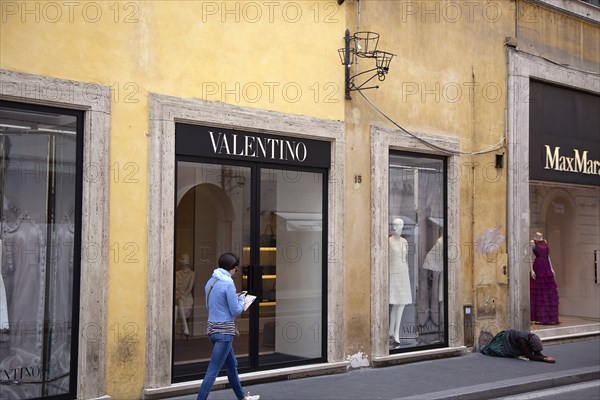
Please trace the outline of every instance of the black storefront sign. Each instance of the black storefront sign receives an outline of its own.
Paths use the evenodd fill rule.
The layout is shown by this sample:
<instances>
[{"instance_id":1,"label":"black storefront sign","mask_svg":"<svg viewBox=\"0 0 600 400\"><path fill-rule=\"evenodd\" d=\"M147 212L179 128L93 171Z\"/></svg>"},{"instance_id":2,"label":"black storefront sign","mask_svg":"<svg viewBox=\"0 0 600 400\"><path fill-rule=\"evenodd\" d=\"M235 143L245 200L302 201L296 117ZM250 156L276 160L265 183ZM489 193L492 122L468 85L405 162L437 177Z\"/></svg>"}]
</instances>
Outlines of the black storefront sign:
<instances>
[{"instance_id":1,"label":"black storefront sign","mask_svg":"<svg viewBox=\"0 0 600 400\"><path fill-rule=\"evenodd\" d=\"M300 138L279 136L239 131L229 129L183 124L177 123L176 128L176 153L180 155L198 156L222 159L272 163L277 164L324 168L330 168L330 142Z\"/></svg>"},{"instance_id":2,"label":"black storefront sign","mask_svg":"<svg viewBox=\"0 0 600 400\"><path fill-rule=\"evenodd\" d=\"M600 186L600 96L585 92L531 80L530 85L529 169L531 180L547 181Z\"/></svg>"}]
</instances>

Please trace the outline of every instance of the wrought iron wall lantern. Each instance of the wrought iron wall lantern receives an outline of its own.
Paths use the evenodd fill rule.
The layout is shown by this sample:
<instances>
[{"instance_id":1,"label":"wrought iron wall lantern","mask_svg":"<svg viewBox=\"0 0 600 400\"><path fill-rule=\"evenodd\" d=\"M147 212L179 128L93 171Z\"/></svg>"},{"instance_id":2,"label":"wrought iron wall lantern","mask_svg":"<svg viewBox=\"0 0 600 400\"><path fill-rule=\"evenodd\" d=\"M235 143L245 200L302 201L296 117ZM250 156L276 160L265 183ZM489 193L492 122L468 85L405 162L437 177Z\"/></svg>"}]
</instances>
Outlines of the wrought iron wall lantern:
<instances>
[{"instance_id":1,"label":"wrought iron wall lantern","mask_svg":"<svg viewBox=\"0 0 600 400\"><path fill-rule=\"evenodd\" d=\"M385 51L377 50L378 43L380 35L378 33L366 31L358 32L351 36L348 28L345 33L345 47L338 50L341 62L345 67L345 98L351 100L350 91L355 90L378 88L380 86L375 86L365 87L366 84L376 77L381 81L385 80L385 76L388 72L394 54ZM375 59L375 67L351 76L350 71L351 66L355 64L358 58L371 59ZM370 73L373 73L369 78L359 83L357 78Z\"/></svg>"}]
</instances>

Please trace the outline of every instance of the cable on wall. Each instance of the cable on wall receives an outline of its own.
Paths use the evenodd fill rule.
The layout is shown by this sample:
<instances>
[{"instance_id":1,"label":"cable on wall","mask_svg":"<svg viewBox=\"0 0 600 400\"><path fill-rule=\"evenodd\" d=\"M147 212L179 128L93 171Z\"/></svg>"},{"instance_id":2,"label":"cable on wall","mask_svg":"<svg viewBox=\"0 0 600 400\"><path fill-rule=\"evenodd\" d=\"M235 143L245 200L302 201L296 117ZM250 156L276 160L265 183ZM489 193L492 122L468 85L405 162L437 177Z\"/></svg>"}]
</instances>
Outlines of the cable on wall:
<instances>
[{"instance_id":1,"label":"cable on wall","mask_svg":"<svg viewBox=\"0 0 600 400\"><path fill-rule=\"evenodd\" d=\"M478 155L490 153L494 152L501 148L505 147L506 136L504 135L499 142L487 149L475 152L462 152L444 148L437 145L410 132L401 126L388 116L380 109L366 96L362 92L362 90L358 89L358 93L380 114L386 119L402 131L412 137L418 140L427 146L447 154L460 155Z\"/></svg>"}]
</instances>

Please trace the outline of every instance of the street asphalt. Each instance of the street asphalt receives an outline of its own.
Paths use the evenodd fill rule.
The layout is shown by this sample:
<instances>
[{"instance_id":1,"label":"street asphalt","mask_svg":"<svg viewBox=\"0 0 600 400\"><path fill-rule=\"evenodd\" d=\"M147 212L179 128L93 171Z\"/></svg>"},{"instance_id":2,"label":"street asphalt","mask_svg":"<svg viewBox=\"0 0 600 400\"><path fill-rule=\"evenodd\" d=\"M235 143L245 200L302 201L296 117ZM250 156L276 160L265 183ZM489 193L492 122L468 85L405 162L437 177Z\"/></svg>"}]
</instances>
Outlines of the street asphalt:
<instances>
[{"instance_id":1,"label":"street asphalt","mask_svg":"<svg viewBox=\"0 0 600 400\"><path fill-rule=\"evenodd\" d=\"M600 339L590 339L569 343L545 344L543 353L557 358L557 362L553 364L515 359L490 357L477 353L467 353L459 357L431 360L381 368L361 368L339 374L257 384L244 386L244 390L253 394L261 394L261 400L376 400L415 399L438 400L442 399L463 400L490 399L588 381L600 381ZM208 400L235 400L235 396L230 388L211 392ZM170 397L170 400L195 400L195 395Z\"/></svg>"}]
</instances>

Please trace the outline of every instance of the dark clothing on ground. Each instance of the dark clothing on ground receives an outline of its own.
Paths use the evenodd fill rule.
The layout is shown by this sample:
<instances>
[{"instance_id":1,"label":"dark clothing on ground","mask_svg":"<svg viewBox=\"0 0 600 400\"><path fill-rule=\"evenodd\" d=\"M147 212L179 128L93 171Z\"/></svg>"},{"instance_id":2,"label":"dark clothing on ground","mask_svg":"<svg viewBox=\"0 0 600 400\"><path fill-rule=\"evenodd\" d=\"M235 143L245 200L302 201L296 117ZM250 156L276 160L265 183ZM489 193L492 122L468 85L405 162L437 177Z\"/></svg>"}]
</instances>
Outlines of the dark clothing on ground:
<instances>
[{"instance_id":1,"label":"dark clothing on ground","mask_svg":"<svg viewBox=\"0 0 600 400\"><path fill-rule=\"evenodd\" d=\"M481 348L481 353L492 356L503 357L524 357L530 360L539 361L544 361L544 355L538 350L534 350L532 347L532 336L536 336L534 334L524 331L518 331L511 329L499 332L492 340L490 343Z\"/></svg>"}]
</instances>

